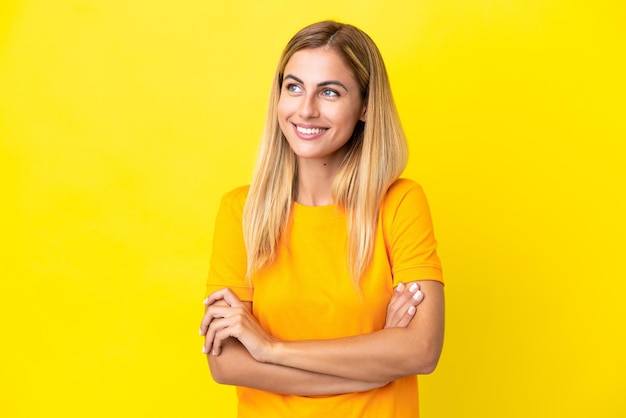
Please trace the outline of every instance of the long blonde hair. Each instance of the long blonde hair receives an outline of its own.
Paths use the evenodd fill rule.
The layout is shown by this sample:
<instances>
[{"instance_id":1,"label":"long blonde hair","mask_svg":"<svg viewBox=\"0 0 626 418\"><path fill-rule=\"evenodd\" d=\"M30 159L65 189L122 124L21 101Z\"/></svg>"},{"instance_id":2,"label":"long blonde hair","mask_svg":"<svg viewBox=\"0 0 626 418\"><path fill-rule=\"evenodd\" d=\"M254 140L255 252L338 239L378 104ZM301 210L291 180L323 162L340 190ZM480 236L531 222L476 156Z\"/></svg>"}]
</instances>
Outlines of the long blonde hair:
<instances>
[{"instance_id":1,"label":"long blonde hair","mask_svg":"<svg viewBox=\"0 0 626 418\"><path fill-rule=\"evenodd\" d=\"M379 209L383 198L390 185L397 179L405 167L407 158L407 145L392 95L384 62L377 47L367 34L353 26L332 21L323 21L303 28L289 42L282 53L273 82L264 135L243 214L243 230L248 262L248 278L274 261L277 248L297 194L298 176L297 160L278 124L277 111L285 68L290 58L299 50L323 47L329 48L340 54L354 74L367 107L364 122L359 121L351 138L348 142L348 152L333 182L333 196L335 203L346 211L348 227L348 260L354 283L358 286L359 280L368 266L372 256Z\"/></svg>"}]
</instances>

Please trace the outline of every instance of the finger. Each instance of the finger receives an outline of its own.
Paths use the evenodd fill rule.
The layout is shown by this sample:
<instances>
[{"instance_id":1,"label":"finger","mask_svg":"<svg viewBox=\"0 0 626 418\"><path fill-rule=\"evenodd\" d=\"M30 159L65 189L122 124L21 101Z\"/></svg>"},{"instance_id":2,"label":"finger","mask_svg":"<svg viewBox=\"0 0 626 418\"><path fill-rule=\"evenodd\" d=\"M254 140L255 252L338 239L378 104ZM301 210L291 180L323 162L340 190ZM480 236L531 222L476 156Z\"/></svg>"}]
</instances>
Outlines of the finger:
<instances>
[{"instance_id":1,"label":"finger","mask_svg":"<svg viewBox=\"0 0 626 418\"><path fill-rule=\"evenodd\" d=\"M421 290L417 290L411 297L411 304L404 312L395 326L398 327L404 327L408 326L414 316L417 309L416 307L422 302L424 296Z\"/></svg>"},{"instance_id":2,"label":"finger","mask_svg":"<svg viewBox=\"0 0 626 418\"><path fill-rule=\"evenodd\" d=\"M204 336L206 333L210 324L214 318L214 310L210 310L210 306L205 309L205 313L201 321L199 332L200 336Z\"/></svg>"},{"instance_id":3,"label":"finger","mask_svg":"<svg viewBox=\"0 0 626 418\"><path fill-rule=\"evenodd\" d=\"M418 283L412 282L405 285L402 283L397 285L388 306L386 322L385 326L390 327L401 326L398 324L406 324L410 322L411 316L407 317L407 310L412 306L417 306L422 301L423 297Z\"/></svg>"},{"instance_id":4,"label":"finger","mask_svg":"<svg viewBox=\"0 0 626 418\"><path fill-rule=\"evenodd\" d=\"M237 306L241 305L241 301L230 288L224 288L216 291L210 294L203 302L206 306L210 306L217 302L217 301L222 300L226 301L230 306Z\"/></svg>"},{"instance_id":5,"label":"finger","mask_svg":"<svg viewBox=\"0 0 626 418\"><path fill-rule=\"evenodd\" d=\"M231 289L227 288L226 289L223 299L232 307L243 307L243 304L239 298Z\"/></svg>"},{"instance_id":6,"label":"finger","mask_svg":"<svg viewBox=\"0 0 626 418\"><path fill-rule=\"evenodd\" d=\"M244 305L236 295L229 288L225 288L214 292L206 298L203 302L205 306L205 315L209 308L215 306L243 307Z\"/></svg>"},{"instance_id":7,"label":"finger","mask_svg":"<svg viewBox=\"0 0 626 418\"><path fill-rule=\"evenodd\" d=\"M205 317L210 307L211 306L205 306L203 319L201 322L199 330L199 335L202 336L204 335L206 331L206 327L203 326L204 320ZM218 300L211 305L212 306L230 306L223 300Z\"/></svg>"},{"instance_id":8,"label":"finger","mask_svg":"<svg viewBox=\"0 0 626 418\"><path fill-rule=\"evenodd\" d=\"M408 304L416 306L422 301L423 297L419 284L414 282L407 286L407 289L402 296L400 300L402 301L403 306Z\"/></svg>"},{"instance_id":9,"label":"finger","mask_svg":"<svg viewBox=\"0 0 626 418\"><path fill-rule=\"evenodd\" d=\"M412 294L414 294L418 291L420 290L419 284L415 282L412 282L408 287L408 292Z\"/></svg>"},{"instance_id":10,"label":"finger","mask_svg":"<svg viewBox=\"0 0 626 418\"><path fill-rule=\"evenodd\" d=\"M395 307L400 306L406 303L410 298L413 295L420 290L419 284L415 282L404 284L400 283L396 286L395 291L391 298L390 305Z\"/></svg>"},{"instance_id":11,"label":"finger","mask_svg":"<svg viewBox=\"0 0 626 418\"><path fill-rule=\"evenodd\" d=\"M416 306L420 304L423 300L424 298L423 292L420 290L418 290L413 294L412 299L412 300L415 305Z\"/></svg>"},{"instance_id":12,"label":"finger","mask_svg":"<svg viewBox=\"0 0 626 418\"><path fill-rule=\"evenodd\" d=\"M211 326L207 329L204 343L202 352L206 354L212 352L215 342L215 338L216 334L232 325L232 320L229 318L219 318L212 321Z\"/></svg>"},{"instance_id":13,"label":"finger","mask_svg":"<svg viewBox=\"0 0 626 418\"><path fill-rule=\"evenodd\" d=\"M406 287L403 283L399 283L395 288L391 298L388 304L388 311L392 311L397 309L404 304L407 297Z\"/></svg>"},{"instance_id":14,"label":"finger","mask_svg":"<svg viewBox=\"0 0 626 418\"><path fill-rule=\"evenodd\" d=\"M207 349L208 353L210 349L211 354L215 356L219 356L221 354L223 341L231 337L239 339L240 331L241 327L239 323L231 324L216 331L213 339L211 348Z\"/></svg>"},{"instance_id":15,"label":"finger","mask_svg":"<svg viewBox=\"0 0 626 418\"><path fill-rule=\"evenodd\" d=\"M403 307L408 307L409 304L412 304L411 299L417 290L419 290L419 285L416 283L412 283L406 284L400 283L396 288L388 305L391 311L397 312L399 310L403 311L399 314L403 315L404 311Z\"/></svg>"},{"instance_id":16,"label":"finger","mask_svg":"<svg viewBox=\"0 0 626 418\"><path fill-rule=\"evenodd\" d=\"M206 352L208 353L214 343L216 333L225 328L230 327L237 327L241 330L241 325L246 319L249 313L243 306L235 308L226 306L212 306L205 316L205 319L211 322L204 323L201 328L201 332L204 331Z\"/></svg>"},{"instance_id":17,"label":"finger","mask_svg":"<svg viewBox=\"0 0 626 418\"><path fill-rule=\"evenodd\" d=\"M414 315L416 311L416 307L411 305L406 311L405 313L400 320L395 326L398 327L403 328L407 327L413 318Z\"/></svg>"},{"instance_id":18,"label":"finger","mask_svg":"<svg viewBox=\"0 0 626 418\"><path fill-rule=\"evenodd\" d=\"M206 308L204 315L200 325L200 330L199 332L201 336L205 335L207 331L213 320L217 318L221 318L231 316L235 313L230 311L234 309L240 312L240 308L233 308L227 305L215 304Z\"/></svg>"},{"instance_id":19,"label":"finger","mask_svg":"<svg viewBox=\"0 0 626 418\"><path fill-rule=\"evenodd\" d=\"M224 294L229 289L227 288L223 288L212 293L204 299L203 304L208 307L212 305L217 301L224 299Z\"/></svg>"},{"instance_id":20,"label":"finger","mask_svg":"<svg viewBox=\"0 0 626 418\"><path fill-rule=\"evenodd\" d=\"M394 291L390 300L387 306L386 318L385 323L385 328L395 326L399 319L398 314L402 306L402 299L404 299L402 296L405 287L403 283L401 283L395 287Z\"/></svg>"}]
</instances>

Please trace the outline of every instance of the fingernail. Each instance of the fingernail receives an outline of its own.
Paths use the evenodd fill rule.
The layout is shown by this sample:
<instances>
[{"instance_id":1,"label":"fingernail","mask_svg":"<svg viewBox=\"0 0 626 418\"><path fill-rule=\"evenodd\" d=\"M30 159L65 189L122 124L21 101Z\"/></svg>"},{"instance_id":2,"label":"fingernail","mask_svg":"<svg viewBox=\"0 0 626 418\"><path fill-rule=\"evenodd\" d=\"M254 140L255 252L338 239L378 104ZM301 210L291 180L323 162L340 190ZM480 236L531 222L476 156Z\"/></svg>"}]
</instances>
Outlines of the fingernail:
<instances>
[{"instance_id":1,"label":"fingernail","mask_svg":"<svg viewBox=\"0 0 626 418\"><path fill-rule=\"evenodd\" d=\"M401 281L396 287L396 291L401 292L404 288L405 287L403 283Z\"/></svg>"},{"instance_id":2,"label":"fingernail","mask_svg":"<svg viewBox=\"0 0 626 418\"><path fill-rule=\"evenodd\" d=\"M413 296L414 301L415 300L418 300L422 295L422 293L419 289Z\"/></svg>"},{"instance_id":3,"label":"fingernail","mask_svg":"<svg viewBox=\"0 0 626 418\"><path fill-rule=\"evenodd\" d=\"M212 353L212 355L217 356L218 354L217 350L213 350Z\"/></svg>"},{"instance_id":4,"label":"fingernail","mask_svg":"<svg viewBox=\"0 0 626 418\"><path fill-rule=\"evenodd\" d=\"M203 304L205 304L205 306L208 302L208 297L203 300Z\"/></svg>"},{"instance_id":5,"label":"fingernail","mask_svg":"<svg viewBox=\"0 0 626 418\"><path fill-rule=\"evenodd\" d=\"M408 314L411 315L413 315L416 311L416 310L415 306L410 306L408 310Z\"/></svg>"},{"instance_id":6,"label":"fingernail","mask_svg":"<svg viewBox=\"0 0 626 418\"><path fill-rule=\"evenodd\" d=\"M205 354L206 354L206 348L204 345L202 348L202 353Z\"/></svg>"},{"instance_id":7,"label":"fingernail","mask_svg":"<svg viewBox=\"0 0 626 418\"><path fill-rule=\"evenodd\" d=\"M415 292L417 290L418 286L416 283L414 283L409 287L409 291L411 292Z\"/></svg>"},{"instance_id":8,"label":"fingernail","mask_svg":"<svg viewBox=\"0 0 626 418\"><path fill-rule=\"evenodd\" d=\"M199 335L202 336L202 331L203 330L199 329Z\"/></svg>"}]
</instances>

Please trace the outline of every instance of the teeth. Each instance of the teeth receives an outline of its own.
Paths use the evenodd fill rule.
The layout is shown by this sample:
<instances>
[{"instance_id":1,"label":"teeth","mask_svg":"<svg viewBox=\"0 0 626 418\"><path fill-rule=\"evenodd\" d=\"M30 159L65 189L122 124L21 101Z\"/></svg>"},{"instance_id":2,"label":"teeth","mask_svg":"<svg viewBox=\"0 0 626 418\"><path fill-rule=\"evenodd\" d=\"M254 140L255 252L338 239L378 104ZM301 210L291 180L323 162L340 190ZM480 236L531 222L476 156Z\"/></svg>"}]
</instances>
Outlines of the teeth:
<instances>
[{"instance_id":1,"label":"teeth","mask_svg":"<svg viewBox=\"0 0 626 418\"><path fill-rule=\"evenodd\" d=\"M318 134L326 130L325 128L303 128L299 126L296 125L297 131L301 133L310 135L311 134Z\"/></svg>"}]
</instances>

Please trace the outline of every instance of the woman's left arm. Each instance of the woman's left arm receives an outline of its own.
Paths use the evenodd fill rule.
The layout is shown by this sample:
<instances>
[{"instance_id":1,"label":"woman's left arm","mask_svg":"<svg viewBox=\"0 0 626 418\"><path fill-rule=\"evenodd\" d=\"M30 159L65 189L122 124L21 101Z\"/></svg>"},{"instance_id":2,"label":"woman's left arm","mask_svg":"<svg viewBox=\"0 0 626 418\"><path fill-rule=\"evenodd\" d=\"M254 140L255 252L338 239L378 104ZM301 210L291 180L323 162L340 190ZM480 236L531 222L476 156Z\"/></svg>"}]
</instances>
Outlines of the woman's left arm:
<instances>
[{"instance_id":1,"label":"woman's left arm","mask_svg":"<svg viewBox=\"0 0 626 418\"><path fill-rule=\"evenodd\" d=\"M239 339L257 361L275 364L357 380L373 382L390 381L409 375L431 373L437 365L443 345L444 327L444 296L443 285L436 281L423 280L418 282L423 295L423 300L417 307L413 318L406 328L389 328L363 335L327 340L285 341L260 337L258 332L245 331L246 325L234 323L237 317L223 318L210 327L208 340L213 341L212 350L215 355L219 355L221 342L231 336Z\"/></svg>"}]
</instances>

